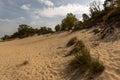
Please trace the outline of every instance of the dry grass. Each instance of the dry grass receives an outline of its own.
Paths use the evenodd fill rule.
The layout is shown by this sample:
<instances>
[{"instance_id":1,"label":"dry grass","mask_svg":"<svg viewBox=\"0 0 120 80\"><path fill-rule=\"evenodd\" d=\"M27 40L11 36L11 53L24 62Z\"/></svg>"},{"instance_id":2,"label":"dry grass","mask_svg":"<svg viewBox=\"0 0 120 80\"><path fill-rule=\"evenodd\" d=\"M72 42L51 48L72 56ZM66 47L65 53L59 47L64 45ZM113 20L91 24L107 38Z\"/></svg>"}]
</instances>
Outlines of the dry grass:
<instances>
[{"instance_id":1,"label":"dry grass","mask_svg":"<svg viewBox=\"0 0 120 80\"><path fill-rule=\"evenodd\" d=\"M70 39L66 46L69 47L76 43L77 41L77 37L74 37Z\"/></svg>"},{"instance_id":2,"label":"dry grass","mask_svg":"<svg viewBox=\"0 0 120 80\"><path fill-rule=\"evenodd\" d=\"M98 60L100 59L97 59L93 60L90 54L90 52L87 48L82 41L78 41L75 46L75 48L71 51L74 53L75 57L70 64L72 66L75 68L87 68L85 69L91 71L89 72L94 74L95 73L99 73L104 71L104 65Z\"/></svg>"}]
</instances>

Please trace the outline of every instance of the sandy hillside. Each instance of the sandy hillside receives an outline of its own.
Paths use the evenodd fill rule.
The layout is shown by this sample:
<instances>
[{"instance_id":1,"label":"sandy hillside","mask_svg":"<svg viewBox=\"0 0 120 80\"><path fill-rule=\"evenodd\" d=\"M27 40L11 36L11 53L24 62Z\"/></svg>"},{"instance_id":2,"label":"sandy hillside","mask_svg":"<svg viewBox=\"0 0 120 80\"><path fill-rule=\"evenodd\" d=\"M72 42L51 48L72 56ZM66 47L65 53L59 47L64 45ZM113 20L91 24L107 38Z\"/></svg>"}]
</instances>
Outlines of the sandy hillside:
<instances>
[{"instance_id":1,"label":"sandy hillside","mask_svg":"<svg viewBox=\"0 0 120 80\"><path fill-rule=\"evenodd\" d=\"M36 36L23 39L19 40L19 39L11 41L4 42L0 42L0 80L84 80L87 78L83 75L84 76L78 75L74 76L74 73L71 72L73 71L68 69L69 65L68 65L70 61L73 57L72 56L66 57L64 56L69 53L70 48L66 48L65 46L69 39L70 39L75 36L84 41L84 42L88 47L91 51L91 55L100 55L100 60L103 61L103 62L105 66L105 71L100 75L95 77L94 80L120 80L120 40L119 40L112 42L104 42L96 41L93 35L90 31L84 30L81 31L72 33L64 32L59 34L47 35Z\"/></svg>"}]
</instances>

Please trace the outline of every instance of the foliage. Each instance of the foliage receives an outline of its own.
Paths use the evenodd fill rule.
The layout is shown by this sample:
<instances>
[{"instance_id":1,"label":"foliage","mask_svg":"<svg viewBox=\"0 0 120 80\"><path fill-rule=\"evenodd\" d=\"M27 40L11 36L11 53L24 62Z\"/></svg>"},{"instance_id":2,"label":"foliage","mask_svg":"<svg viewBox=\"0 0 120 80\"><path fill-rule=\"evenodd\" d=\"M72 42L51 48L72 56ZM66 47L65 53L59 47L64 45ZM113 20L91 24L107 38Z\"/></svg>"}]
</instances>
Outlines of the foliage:
<instances>
[{"instance_id":1,"label":"foliage","mask_svg":"<svg viewBox=\"0 0 120 80\"><path fill-rule=\"evenodd\" d=\"M97 59L96 59L92 61L91 64L90 69L91 73L94 73L92 74L103 72L105 68L102 62L101 62Z\"/></svg>"},{"instance_id":2,"label":"foliage","mask_svg":"<svg viewBox=\"0 0 120 80\"><path fill-rule=\"evenodd\" d=\"M24 24L20 24L22 25L19 25L18 32L14 34L16 34L16 37L21 38L28 37L29 36L33 36L36 32L36 30L29 26Z\"/></svg>"},{"instance_id":3,"label":"foliage","mask_svg":"<svg viewBox=\"0 0 120 80\"><path fill-rule=\"evenodd\" d=\"M73 28L76 21L77 21L79 20L75 17L76 16L71 13L68 13L66 17L66 18L63 19L61 25L61 30L69 30Z\"/></svg>"},{"instance_id":4,"label":"foliage","mask_svg":"<svg viewBox=\"0 0 120 80\"><path fill-rule=\"evenodd\" d=\"M104 17L103 15L103 21L106 22L110 20L112 18L120 15L120 9L119 8L115 8L117 9L114 9L110 11L109 10L109 14L108 12Z\"/></svg>"},{"instance_id":5,"label":"foliage","mask_svg":"<svg viewBox=\"0 0 120 80\"><path fill-rule=\"evenodd\" d=\"M90 73L94 73L92 74L97 73L103 72L105 68L104 68L103 64L98 60L100 59L97 59L93 60L90 54L90 52L82 41L78 41L76 44L74 49L72 50L76 50L74 52L75 58L71 61L70 65L75 68L81 68L79 69L85 68L85 69L90 71Z\"/></svg>"},{"instance_id":6,"label":"foliage","mask_svg":"<svg viewBox=\"0 0 120 80\"><path fill-rule=\"evenodd\" d=\"M38 33L39 35L42 34L52 33L53 32L51 28L45 26L40 28Z\"/></svg>"},{"instance_id":7,"label":"foliage","mask_svg":"<svg viewBox=\"0 0 120 80\"><path fill-rule=\"evenodd\" d=\"M100 1L94 1L90 3L90 9L89 7L90 10L91 15L90 13L91 18L92 17L95 17L95 13L101 12L100 11Z\"/></svg>"},{"instance_id":8,"label":"foliage","mask_svg":"<svg viewBox=\"0 0 120 80\"><path fill-rule=\"evenodd\" d=\"M89 16L88 15L84 13L83 16L82 14L83 20L84 22L88 20L89 20Z\"/></svg>"},{"instance_id":9,"label":"foliage","mask_svg":"<svg viewBox=\"0 0 120 80\"><path fill-rule=\"evenodd\" d=\"M58 23L55 27L56 32L57 31L60 31L61 28L59 24Z\"/></svg>"},{"instance_id":10,"label":"foliage","mask_svg":"<svg viewBox=\"0 0 120 80\"><path fill-rule=\"evenodd\" d=\"M86 50L86 52L89 52L87 49L85 49L85 46L83 42L78 40L77 41L74 48L69 52L72 54L82 53L80 52L84 50L85 53L85 51Z\"/></svg>"},{"instance_id":11,"label":"foliage","mask_svg":"<svg viewBox=\"0 0 120 80\"><path fill-rule=\"evenodd\" d=\"M79 30L85 28L83 26L83 22L82 21L78 21L76 22L75 22L74 26L74 30Z\"/></svg>"},{"instance_id":12,"label":"foliage","mask_svg":"<svg viewBox=\"0 0 120 80\"><path fill-rule=\"evenodd\" d=\"M0 39L5 40L7 40L11 38L9 35L5 35Z\"/></svg>"},{"instance_id":13,"label":"foliage","mask_svg":"<svg viewBox=\"0 0 120 80\"><path fill-rule=\"evenodd\" d=\"M77 37L74 37L70 39L66 46L69 47L76 43L77 41Z\"/></svg>"},{"instance_id":14,"label":"foliage","mask_svg":"<svg viewBox=\"0 0 120 80\"><path fill-rule=\"evenodd\" d=\"M4 35L6 36L2 37L2 40L5 40L17 38L23 38L27 37L32 36L35 34L42 34L53 33L52 29L48 27L41 27L40 29L34 28L31 27L25 24L21 24L20 26L19 24L18 31L14 33L11 35Z\"/></svg>"}]
</instances>

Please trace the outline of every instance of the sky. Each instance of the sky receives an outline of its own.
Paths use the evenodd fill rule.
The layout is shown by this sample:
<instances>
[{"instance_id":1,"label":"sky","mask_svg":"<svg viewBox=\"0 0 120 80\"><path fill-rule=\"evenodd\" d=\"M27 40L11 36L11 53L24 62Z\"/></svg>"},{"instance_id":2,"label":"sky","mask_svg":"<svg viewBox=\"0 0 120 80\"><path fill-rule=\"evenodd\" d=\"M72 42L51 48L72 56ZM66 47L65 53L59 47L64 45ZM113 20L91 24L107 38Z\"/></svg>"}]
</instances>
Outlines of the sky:
<instances>
[{"instance_id":1,"label":"sky","mask_svg":"<svg viewBox=\"0 0 120 80\"><path fill-rule=\"evenodd\" d=\"M15 32L20 24L26 24L35 28L40 28L42 26L47 26L53 28L56 24L60 24L62 19L65 18L66 14L69 13L73 13L80 21L82 18L82 14L85 13L89 14L89 3L93 1L94 0L0 0L0 37L6 34L10 35L11 34ZM104 0L100 0L101 2L102 5L104 1Z\"/></svg>"}]
</instances>

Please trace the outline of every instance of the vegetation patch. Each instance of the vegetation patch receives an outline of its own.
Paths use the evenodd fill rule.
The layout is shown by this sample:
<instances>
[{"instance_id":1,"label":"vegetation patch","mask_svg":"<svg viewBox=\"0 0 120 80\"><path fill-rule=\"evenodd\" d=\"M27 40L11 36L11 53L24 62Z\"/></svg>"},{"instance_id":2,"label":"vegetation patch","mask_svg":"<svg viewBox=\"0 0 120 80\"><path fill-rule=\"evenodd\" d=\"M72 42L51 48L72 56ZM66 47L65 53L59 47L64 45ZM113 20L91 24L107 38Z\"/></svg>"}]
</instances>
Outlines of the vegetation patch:
<instances>
[{"instance_id":1,"label":"vegetation patch","mask_svg":"<svg viewBox=\"0 0 120 80\"><path fill-rule=\"evenodd\" d=\"M77 37L72 37L74 38L71 38L68 42L66 46L69 47L73 45L77 42Z\"/></svg>"},{"instance_id":2,"label":"vegetation patch","mask_svg":"<svg viewBox=\"0 0 120 80\"><path fill-rule=\"evenodd\" d=\"M78 40L75 46L75 48L73 48L72 53L73 53L75 57L74 58L70 63L70 67L71 66L75 69L81 68L79 69L85 69L85 71L90 71L88 72L94 74L103 72L105 68L102 62L101 63L99 59L94 59L91 57L89 49L87 48L83 42L79 40L79 42Z\"/></svg>"},{"instance_id":3,"label":"vegetation patch","mask_svg":"<svg viewBox=\"0 0 120 80\"><path fill-rule=\"evenodd\" d=\"M103 72L105 68L102 62L101 62L97 59L93 60L92 60L90 68L91 73L93 73L94 74Z\"/></svg>"}]
</instances>

